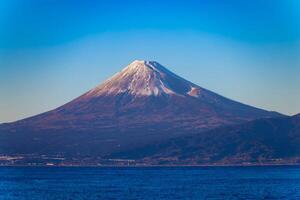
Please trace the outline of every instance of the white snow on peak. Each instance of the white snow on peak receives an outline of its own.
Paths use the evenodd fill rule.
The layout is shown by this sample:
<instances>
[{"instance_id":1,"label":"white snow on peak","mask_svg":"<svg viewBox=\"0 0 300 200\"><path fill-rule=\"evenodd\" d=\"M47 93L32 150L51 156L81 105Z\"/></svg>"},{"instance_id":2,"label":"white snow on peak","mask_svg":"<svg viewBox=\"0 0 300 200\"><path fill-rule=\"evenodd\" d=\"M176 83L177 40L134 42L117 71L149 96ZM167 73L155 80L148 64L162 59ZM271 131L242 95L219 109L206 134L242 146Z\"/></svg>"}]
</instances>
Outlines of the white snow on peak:
<instances>
[{"instance_id":1,"label":"white snow on peak","mask_svg":"<svg viewBox=\"0 0 300 200\"><path fill-rule=\"evenodd\" d=\"M122 70L122 72L124 72L126 71L127 73L134 72L141 70L143 70L143 72L148 72L152 70L158 72L160 72L159 68L158 70L159 63L158 63L154 61L137 60L134 61Z\"/></svg>"},{"instance_id":2,"label":"white snow on peak","mask_svg":"<svg viewBox=\"0 0 300 200\"><path fill-rule=\"evenodd\" d=\"M200 95L200 89L196 87L191 87L191 89L187 94L194 97L199 97Z\"/></svg>"},{"instance_id":3,"label":"white snow on peak","mask_svg":"<svg viewBox=\"0 0 300 200\"><path fill-rule=\"evenodd\" d=\"M135 60L121 71L97 87L90 91L84 96L88 97L93 96L112 95L116 95L125 93L130 94L134 96L145 96L176 95L187 95L195 97L199 97L200 90L197 86L174 74L165 68L157 62L153 61Z\"/></svg>"}]
</instances>

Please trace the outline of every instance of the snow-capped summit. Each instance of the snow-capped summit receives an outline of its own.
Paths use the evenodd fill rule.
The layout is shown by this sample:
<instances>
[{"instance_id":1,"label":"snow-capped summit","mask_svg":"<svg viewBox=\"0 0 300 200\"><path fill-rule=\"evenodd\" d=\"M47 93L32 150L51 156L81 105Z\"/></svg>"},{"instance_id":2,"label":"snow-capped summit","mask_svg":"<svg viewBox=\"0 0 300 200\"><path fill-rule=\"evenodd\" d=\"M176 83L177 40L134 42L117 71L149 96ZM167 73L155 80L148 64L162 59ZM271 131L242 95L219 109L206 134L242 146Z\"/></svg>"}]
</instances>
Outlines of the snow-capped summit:
<instances>
[{"instance_id":1,"label":"snow-capped summit","mask_svg":"<svg viewBox=\"0 0 300 200\"><path fill-rule=\"evenodd\" d=\"M258 118L276 116L277 114L242 104L219 95L194 84L176 75L157 62L151 61L136 60L112 77L90 91L68 103L56 109L31 118L20 121L16 123L21 126L25 125L39 129L56 128L54 129L102 130L114 131L117 130L130 130L139 128L156 129L160 131L164 129L184 132L185 131L210 129L221 125L234 124Z\"/></svg>"},{"instance_id":2,"label":"snow-capped summit","mask_svg":"<svg viewBox=\"0 0 300 200\"><path fill-rule=\"evenodd\" d=\"M201 88L178 76L167 69L157 62L153 61L135 60L121 71L97 87L87 93L86 97L117 94L127 93L136 96L148 96L155 95L153 96L166 95L188 95L196 97L199 95Z\"/></svg>"}]
</instances>

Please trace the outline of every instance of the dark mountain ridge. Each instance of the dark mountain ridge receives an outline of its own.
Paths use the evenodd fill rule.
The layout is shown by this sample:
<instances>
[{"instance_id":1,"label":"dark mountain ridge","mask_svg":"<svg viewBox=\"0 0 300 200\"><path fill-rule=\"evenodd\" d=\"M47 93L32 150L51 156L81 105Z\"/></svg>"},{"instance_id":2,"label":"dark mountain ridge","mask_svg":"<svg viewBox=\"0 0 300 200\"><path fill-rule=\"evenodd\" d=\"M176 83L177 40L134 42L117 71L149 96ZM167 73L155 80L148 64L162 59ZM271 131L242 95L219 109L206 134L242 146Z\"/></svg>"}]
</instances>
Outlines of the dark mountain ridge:
<instances>
[{"instance_id":1,"label":"dark mountain ridge","mask_svg":"<svg viewBox=\"0 0 300 200\"><path fill-rule=\"evenodd\" d=\"M293 164L300 163L300 114L290 117L268 118L260 119L249 122L243 124L217 128L200 134L195 134L187 136L182 136L160 143L149 145L143 148L132 151L115 153L113 156L121 158L140 160L140 162L150 162L155 165L164 164L186 165L193 164L197 165L206 164L243 164L247 163L266 164L285 164L289 163Z\"/></svg>"}]
</instances>

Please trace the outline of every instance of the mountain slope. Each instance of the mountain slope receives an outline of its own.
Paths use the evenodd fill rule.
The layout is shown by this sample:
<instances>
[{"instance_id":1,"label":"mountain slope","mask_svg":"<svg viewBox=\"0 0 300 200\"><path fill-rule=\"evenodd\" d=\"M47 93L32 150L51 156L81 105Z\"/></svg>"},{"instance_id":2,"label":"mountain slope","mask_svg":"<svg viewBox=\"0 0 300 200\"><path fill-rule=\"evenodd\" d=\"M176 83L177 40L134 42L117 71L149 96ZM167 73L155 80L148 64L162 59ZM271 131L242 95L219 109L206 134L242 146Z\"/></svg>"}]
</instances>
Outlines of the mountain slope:
<instances>
[{"instance_id":1,"label":"mountain slope","mask_svg":"<svg viewBox=\"0 0 300 200\"><path fill-rule=\"evenodd\" d=\"M157 142L165 141L174 137L201 132L222 126L242 123L256 119L281 116L280 114L259 109L233 101L196 85L176 75L155 61L134 61L120 72L98 86L72 101L58 108L48 112L12 123L0 125L0 154L35 154L76 156L80 155L91 156L103 156L122 150L126 151L130 149L142 147Z\"/></svg>"},{"instance_id":2,"label":"mountain slope","mask_svg":"<svg viewBox=\"0 0 300 200\"><path fill-rule=\"evenodd\" d=\"M290 163L300 163L300 115L291 117L260 119L249 122L244 124L218 128L204 133L187 136L182 136L168 141L150 145L143 148L137 149L131 151L115 153L112 157L131 159L135 159L139 162L151 164L177 164L181 165L190 164L234 164L257 163L271 164Z\"/></svg>"},{"instance_id":3,"label":"mountain slope","mask_svg":"<svg viewBox=\"0 0 300 200\"><path fill-rule=\"evenodd\" d=\"M207 90L187 81L171 72L158 63L153 61L135 61L108 80L78 98L67 104L52 111L27 119L10 124L15 127L32 127L32 129L48 129L73 128L85 130L98 129L122 129L153 126L161 125L185 130L196 129L207 129L216 127L222 125L239 123L245 121L265 117L280 116L279 114L259 109L230 100Z\"/></svg>"}]
</instances>

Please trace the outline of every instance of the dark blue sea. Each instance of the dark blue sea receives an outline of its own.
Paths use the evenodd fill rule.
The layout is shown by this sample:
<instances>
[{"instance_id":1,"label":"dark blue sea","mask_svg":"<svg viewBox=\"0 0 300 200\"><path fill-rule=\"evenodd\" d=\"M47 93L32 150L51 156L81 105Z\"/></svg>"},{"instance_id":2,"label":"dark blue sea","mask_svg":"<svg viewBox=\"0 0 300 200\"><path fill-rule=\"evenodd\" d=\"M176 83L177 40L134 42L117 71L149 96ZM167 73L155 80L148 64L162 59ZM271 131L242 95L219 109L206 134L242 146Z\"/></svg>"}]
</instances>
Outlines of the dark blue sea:
<instances>
[{"instance_id":1,"label":"dark blue sea","mask_svg":"<svg viewBox=\"0 0 300 200\"><path fill-rule=\"evenodd\" d=\"M66 199L165 199L173 200L178 199L269 199L300 199L300 167L290 166L284 166L266 167L187 167L153 168L104 168L62 167L0 167L0 199L33 199L40 200L49 199L53 200Z\"/></svg>"}]
</instances>

